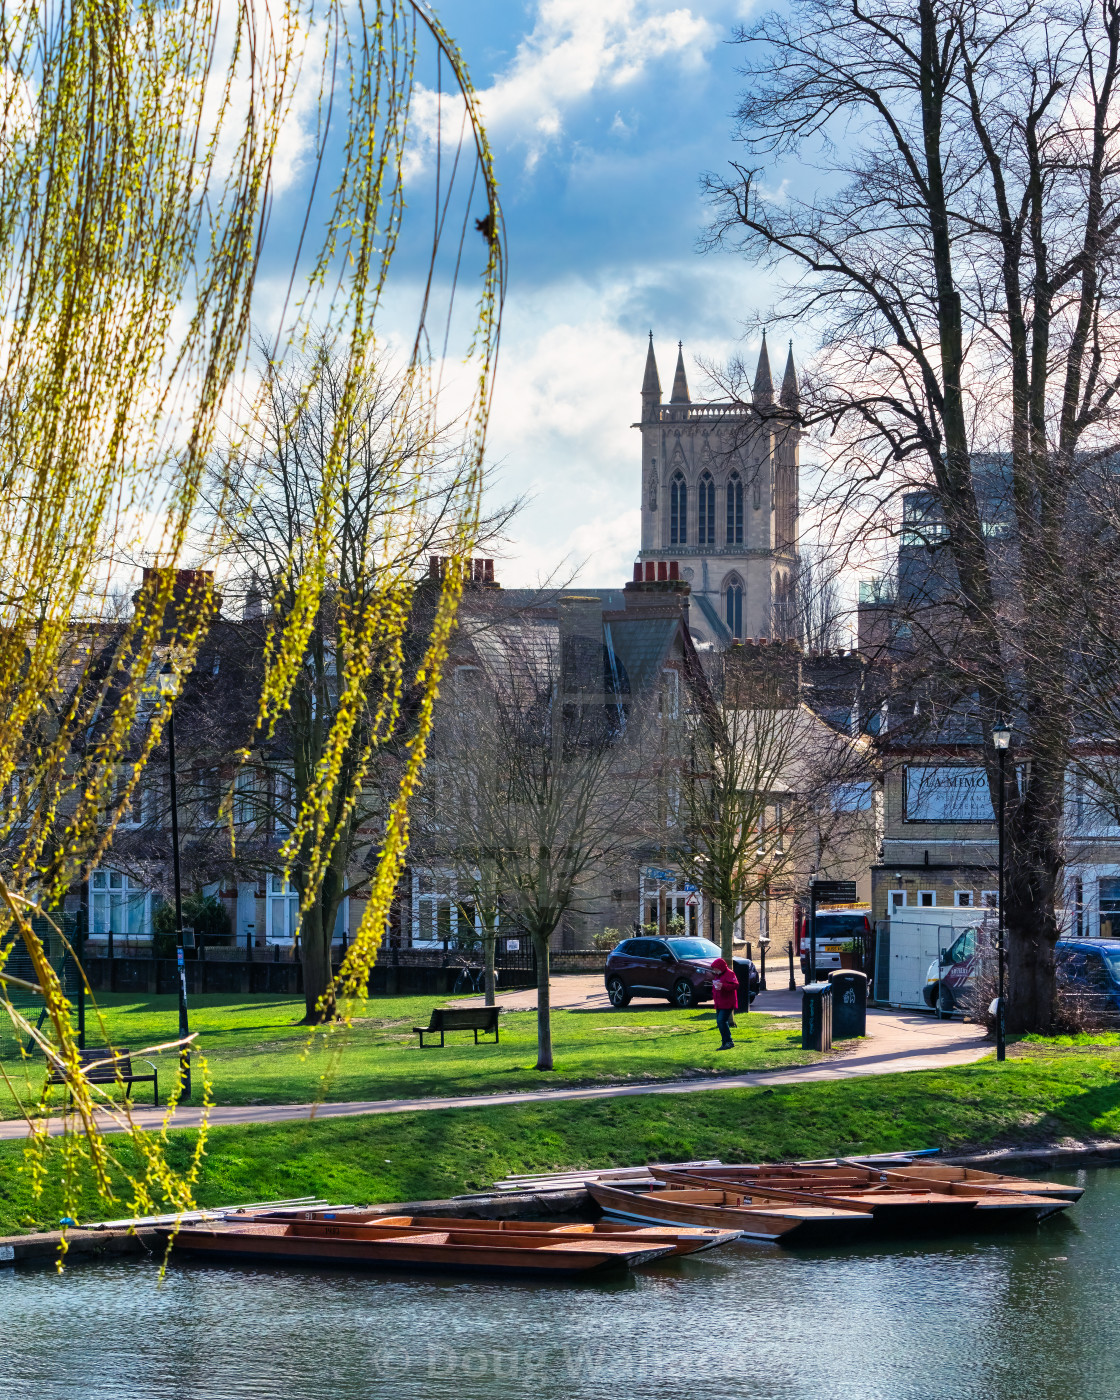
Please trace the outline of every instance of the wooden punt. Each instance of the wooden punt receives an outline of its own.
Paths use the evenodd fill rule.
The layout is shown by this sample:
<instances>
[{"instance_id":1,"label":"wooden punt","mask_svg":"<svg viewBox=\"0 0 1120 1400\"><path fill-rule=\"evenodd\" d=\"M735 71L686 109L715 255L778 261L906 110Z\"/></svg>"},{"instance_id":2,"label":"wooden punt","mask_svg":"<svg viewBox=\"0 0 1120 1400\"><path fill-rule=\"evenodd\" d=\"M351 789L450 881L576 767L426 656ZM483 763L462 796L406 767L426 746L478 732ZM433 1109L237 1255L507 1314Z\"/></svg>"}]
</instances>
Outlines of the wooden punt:
<instances>
[{"instance_id":1,"label":"wooden punt","mask_svg":"<svg viewBox=\"0 0 1120 1400\"><path fill-rule=\"evenodd\" d=\"M736 1230L742 1237L785 1244L824 1245L851 1243L867 1238L873 1223L872 1214L861 1206L840 1208L818 1203L791 1203L772 1201L766 1204L752 1204L752 1197L740 1191L719 1189L671 1188L637 1191L601 1183L588 1183L588 1192L606 1213L630 1220L667 1225L694 1225Z\"/></svg>"},{"instance_id":2,"label":"wooden punt","mask_svg":"<svg viewBox=\"0 0 1120 1400\"><path fill-rule=\"evenodd\" d=\"M967 1183L927 1183L885 1179L899 1174L848 1167L822 1171L814 1167L806 1171L783 1166L776 1170L746 1166L713 1168L687 1173L651 1168L653 1176L672 1185L718 1185L752 1193L752 1197L806 1202L816 1200L837 1207L863 1207L874 1215L874 1234L883 1237L942 1233L978 1228L1014 1228L1032 1224L1069 1207L1069 1200L994 1189L971 1189Z\"/></svg>"},{"instance_id":3,"label":"wooden punt","mask_svg":"<svg viewBox=\"0 0 1120 1400\"><path fill-rule=\"evenodd\" d=\"M1072 1203L1079 1200L1084 1191L1083 1187L955 1166L864 1158L848 1158L825 1162L764 1164L715 1164L688 1171L708 1179L742 1179L744 1173L779 1184L784 1179L818 1183L825 1187L833 1187L838 1182L857 1184L861 1181L923 1187L956 1194L979 1194L996 1191L1055 1198ZM649 1168L654 1176L665 1169Z\"/></svg>"},{"instance_id":4,"label":"wooden punt","mask_svg":"<svg viewBox=\"0 0 1120 1400\"><path fill-rule=\"evenodd\" d=\"M483 1220L466 1217L431 1217L407 1215L388 1215L374 1211L351 1210L339 1211L316 1209L296 1212L259 1212L250 1217L253 1221L305 1221L320 1224L337 1222L348 1227L392 1228L402 1233L423 1233L444 1229L481 1235L483 1242L498 1235L594 1238L669 1245L674 1255L692 1254L738 1239L739 1231L730 1228L641 1226L603 1220L594 1222L566 1221ZM228 1222L236 1221L239 1217L225 1216Z\"/></svg>"},{"instance_id":5,"label":"wooden punt","mask_svg":"<svg viewBox=\"0 0 1120 1400\"><path fill-rule=\"evenodd\" d=\"M498 1240L476 1232L442 1229L419 1231L367 1226L351 1227L324 1222L253 1222L233 1225L225 1222L161 1229L162 1235L172 1238L173 1248L219 1261L252 1259L258 1262L343 1266L351 1268L457 1271L520 1274L585 1274L630 1268L674 1253L671 1242L570 1236L504 1234Z\"/></svg>"}]
</instances>

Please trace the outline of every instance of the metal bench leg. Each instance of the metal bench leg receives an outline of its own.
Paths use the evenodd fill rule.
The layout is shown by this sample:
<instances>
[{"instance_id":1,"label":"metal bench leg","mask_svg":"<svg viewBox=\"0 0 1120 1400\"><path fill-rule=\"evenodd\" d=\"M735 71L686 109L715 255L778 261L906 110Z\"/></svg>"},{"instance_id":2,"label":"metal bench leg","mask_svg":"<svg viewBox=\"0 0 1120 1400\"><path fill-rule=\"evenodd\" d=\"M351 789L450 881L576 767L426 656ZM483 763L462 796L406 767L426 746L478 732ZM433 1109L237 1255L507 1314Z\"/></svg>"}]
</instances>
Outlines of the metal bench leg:
<instances>
[{"instance_id":1,"label":"metal bench leg","mask_svg":"<svg viewBox=\"0 0 1120 1400\"><path fill-rule=\"evenodd\" d=\"M474 1027L474 1042L477 1047L478 1044L478 1029Z\"/></svg>"},{"instance_id":2,"label":"metal bench leg","mask_svg":"<svg viewBox=\"0 0 1120 1400\"><path fill-rule=\"evenodd\" d=\"M158 1072L156 1072L153 1077L153 1106L158 1106L159 1102L158 1093Z\"/></svg>"}]
</instances>

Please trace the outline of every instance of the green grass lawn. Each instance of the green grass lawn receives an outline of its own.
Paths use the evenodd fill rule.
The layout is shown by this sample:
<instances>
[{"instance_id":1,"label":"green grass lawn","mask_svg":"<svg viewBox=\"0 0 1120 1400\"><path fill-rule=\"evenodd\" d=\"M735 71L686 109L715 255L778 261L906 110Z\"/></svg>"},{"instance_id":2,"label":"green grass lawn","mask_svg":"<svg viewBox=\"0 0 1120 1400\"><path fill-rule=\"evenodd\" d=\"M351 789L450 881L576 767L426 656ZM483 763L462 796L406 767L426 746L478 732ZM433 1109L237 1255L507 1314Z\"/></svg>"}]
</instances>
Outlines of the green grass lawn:
<instances>
[{"instance_id":1,"label":"green grass lawn","mask_svg":"<svg viewBox=\"0 0 1120 1400\"><path fill-rule=\"evenodd\" d=\"M721 1053L711 1006L686 1011L653 1002L599 1012L558 1010L553 1013L555 1071L544 1076L536 1071L536 1012L502 1013L499 1043L474 1043L470 1032L449 1034L446 1046L421 1049L411 1027L426 1024L437 997L383 997L370 999L352 1028L312 1036L297 1022L304 1012L302 999L214 994L196 998L190 1006L190 1024L210 1065L216 1103L224 1105L304 1103L321 1096L336 1101L499 1092L520 1089L668 1079L782 1067L810 1062L820 1057L801 1048L798 1020L740 1013L736 1050ZM134 1050L176 1037L177 1005L173 996L100 995L99 1000L111 1042ZM10 1041L4 1067L35 1095L42 1083L43 1063L40 1057L20 1064ZM175 1066L174 1054L159 1057L161 1100L170 1087ZM87 1045L98 1044L95 1019L87 1014ZM151 1088L137 1085L136 1098L143 1103Z\"/></svg>"},{"instance_id":2,"label":"green grass lawn","mask_svg":"<svg viewBox=\"0 0 1120 1400\"><path fill-rule=\"evenodd\" d=\"M217 1129L211 1133L197 1197L202 1204L219 1205L316 1193L337 1203L368 1203L441 1197L486 1187L507 1173L717 1156L726 1161L765 1160L934 1146L945 1149L1079 1137L1120 1137L1120 1046L1105 1054L1046 1054L1047 1045L998 1066L993 1060L935 1071L749 1090L713 1090L695 1094L527 1104ZM39 1202L33 1201L20 1143L0 1143L0 1233L58 1226L61 1196L52 1184ZM88 1187L79 1218L95 1220L126 1214L126 1202L98 1202ZM194 1134L172 1134L171 1157L183 1162ZM115 1137L112 1149L131 1161L130 1143Z\"/></svg>"}]
</instances>

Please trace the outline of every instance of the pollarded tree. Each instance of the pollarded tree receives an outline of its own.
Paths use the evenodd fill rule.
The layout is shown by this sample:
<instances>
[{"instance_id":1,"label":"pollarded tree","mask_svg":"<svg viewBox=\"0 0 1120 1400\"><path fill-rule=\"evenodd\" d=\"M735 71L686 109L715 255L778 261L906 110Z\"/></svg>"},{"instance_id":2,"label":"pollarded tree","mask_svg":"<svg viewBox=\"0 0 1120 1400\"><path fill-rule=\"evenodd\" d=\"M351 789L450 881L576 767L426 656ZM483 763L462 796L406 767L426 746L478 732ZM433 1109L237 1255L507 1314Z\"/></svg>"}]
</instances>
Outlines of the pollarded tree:
<instances>
[{"instance_id":1,"label":"pollarded tree","mask_svg":"<svg viewBox=\"0 0 1120 1400\"><path fill-rule=\"evenodd\" d=\"M781 316L809 318L819 329L824 349L801 398L805 419L828 428L821 441L838 449L826 483L833 515L869 535L897 518L898 497L923 492L922 526L938 579L936 607L918 607L916 659L930 684L966 711L996 800L1000 772L989 729L1000 714L1013 721L1015 758L1007 765L1009 1028L1047 1030L1054 1012L1054 957L1062 879L1064 787L1074 734L1083 513L1102 465L1114 451L1120 367L1120 88L1120 7L1112 0L1039 8L1025 0L877 0L869 6L837 7L824 0L796 0L739 35L749 54L738 132L753 158L708 185L718 211L712 239L781 270ZM801 157L826 170L820 188L772 199L763 172L768 161Z\"/></svg>"}]
</instances>

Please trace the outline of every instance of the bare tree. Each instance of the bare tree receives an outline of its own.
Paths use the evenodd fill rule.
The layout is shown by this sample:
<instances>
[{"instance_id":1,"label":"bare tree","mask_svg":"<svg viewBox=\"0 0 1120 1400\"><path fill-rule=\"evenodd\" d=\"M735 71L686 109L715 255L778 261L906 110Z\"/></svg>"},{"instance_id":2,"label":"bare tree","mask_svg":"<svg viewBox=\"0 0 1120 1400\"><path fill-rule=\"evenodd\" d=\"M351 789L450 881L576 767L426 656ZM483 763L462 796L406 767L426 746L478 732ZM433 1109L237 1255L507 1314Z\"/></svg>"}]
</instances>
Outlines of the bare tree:
<instances>
[{"instance_id":1,"label":"bare tree","mask_svg":"<svg viewBox=\"0 0 1120 1400\"><path fill-rule=\"evenodd\" d=\"M796 580L796 602L801 641L808 651L831 651L842 646L843 619L838 567L824 552L801 549Z\"/></svg>"},{"instance_id":2,"label":"bare tree","mask_svg":"<svg viewBox=\"0 0 1120 1400\"><path fill-rule=\"evenodd\" d=\"M781 315L816 319L824 353L803 394L803 411L838 449L830 506L869 534L897 523L896 501L921 489L929 504L910 526L923 529L932 563L929 606L921 610L920 664L971 725L971 742L981 746L994 806L1000 773L989 730L997 714L1011 719L1020 760L1007 764L1009 1030L1048 1029L1054 1013L1054 953L1062 879L1064 786L1073 739L1081 517L1093 475L1113 450L1120 371L1117 123L1120 118L1120 8L1114 0L1037 8L1026 0L929 0L840 8L821 0L795 0L786 13L768 15L739 37L751 50L738 134L755 157L804 155L825 165L829 179L818 193L775 201L767 197L759 163L738 165L731 178L708 182L718 213L713 239L795 272L782 288Z\"/></svg>"},{"instance_id":3,"label":"bare tree","mask_svg":"<svg viewBox=\"0 0 1120 1400\"><path fill-rule=\"evenodd\" d=\"M719 907L721 954L731 960L735 924L747 908L767 898L772 889L834 857L851 857L858 845L855 840L869 823L858 815L870 806L872 759L868 744L832 729L801 701L796 653L776 647L761 660L736 647L708 670L716 708L694 711L687 738L690 770L684 788L684 816L675 857L688 880ZM852 800L857 787L863 800Z\"/></svg>"},{"instance_id":4,"label":"bare tree","mask_svg":"<svg viewBox=\"0 0 1120 1400\"><path fill-rule=\"evenodd\" d=\"M231 568L249 618L260 617L260 644L266 655L274 628L294 624L305 569L320 567L322 521L332 519L322 604L307 628L307 640L284 723L256 738L232 794L234 827L248 837L278 834L269 849L257 842L252 854L267 870L289 872L300 893L300 931L307 1021L316 1022L333 1014L331 946L341 902L370 878L384 806L370 761L402 736L381 721L402 678L393 657L373 652L365 656L366 679L359 711L340 706L340 663L355 647L354 621L371 608L408 608L415 600L402 594L401 579L416 579L429 551L438 551L462 529L455 510L463 461L453 446L446 447L427 405L413 399L408 381L370 371L353 402L349 400L346 368L334 360L325 342L302 362L280 368L265 362L267 405L255 440L215 466L209 503L218 523L219 553ZM311 851L322 841L329 852L319 880L310 885L305 877ZM339 770L326 807L315 801L326 766ZM337 471L327 469L339 422L344 422L342 461ZM478 529L483 535L505 524L509 511ZM327 490L339 496L330 512L323 505Z\"/></svg>"},{"instance_id":5,"label":"bare tree","mask_svg":"<svg viewBox=\"0 0 1120 1400\"><path fill-rule=\"evenodd\" d=\"M454 698L461 711L455 728L468 747L458 760L469 788L468 818L447 816L459 838L455 868L466 873L486 901L497 893L512 925L530 935L537 960L538 1070L553 1069L550 1009L550 943L566 917L582 910L596 880L630 849L627 841L639 812L641 785L632 744L621 744L611 707L582 696L569 703L564 694L579 692L563 683L561 659L549 638L530 639L523 631L501 668L482 678L471 695Z\"/></svg>"}]
</instances>

